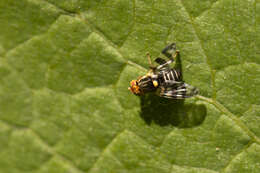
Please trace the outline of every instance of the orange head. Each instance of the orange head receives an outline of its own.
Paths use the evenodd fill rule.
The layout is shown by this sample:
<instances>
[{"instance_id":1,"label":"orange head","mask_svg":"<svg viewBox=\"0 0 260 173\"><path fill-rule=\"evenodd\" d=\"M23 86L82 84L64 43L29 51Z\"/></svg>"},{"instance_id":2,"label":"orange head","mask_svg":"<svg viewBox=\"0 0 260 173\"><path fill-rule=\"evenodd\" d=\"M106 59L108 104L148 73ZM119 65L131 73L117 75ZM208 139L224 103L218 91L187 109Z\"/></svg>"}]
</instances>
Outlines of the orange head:
<instances>
[{"instance_id":1,"label":"orange head","mask_svg":"<svg viewBox=\"0 0 260 173\"><path fill-rule=\"evenodd\" d=\"M141 95L142 94L139 85L138 87L138 83L137 80L132 80L130 83L130 87L128 88L133 94L137 95Z\"/></svg>"}]
</instances>

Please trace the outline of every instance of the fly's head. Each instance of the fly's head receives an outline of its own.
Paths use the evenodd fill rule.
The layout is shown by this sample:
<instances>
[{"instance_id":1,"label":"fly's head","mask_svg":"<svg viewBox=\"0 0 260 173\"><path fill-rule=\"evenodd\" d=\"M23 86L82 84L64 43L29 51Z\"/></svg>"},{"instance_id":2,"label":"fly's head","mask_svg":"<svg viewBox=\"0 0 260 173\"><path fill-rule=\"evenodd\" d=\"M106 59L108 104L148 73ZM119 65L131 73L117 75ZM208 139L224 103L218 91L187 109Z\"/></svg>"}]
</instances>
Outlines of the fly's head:
<instances>
[{"instance_id":1,"label":"fly's head","mask_svg":"<svg viewBox=\"0 0 260 173\"><path fill-rule=\"evenodd\" d=\"M142 93L139 86L138 85L138 80L132 80L130 83L130 87L127 89L129 90L134 94L139 96L143 94Z\"/></svg>"}]
</instances>

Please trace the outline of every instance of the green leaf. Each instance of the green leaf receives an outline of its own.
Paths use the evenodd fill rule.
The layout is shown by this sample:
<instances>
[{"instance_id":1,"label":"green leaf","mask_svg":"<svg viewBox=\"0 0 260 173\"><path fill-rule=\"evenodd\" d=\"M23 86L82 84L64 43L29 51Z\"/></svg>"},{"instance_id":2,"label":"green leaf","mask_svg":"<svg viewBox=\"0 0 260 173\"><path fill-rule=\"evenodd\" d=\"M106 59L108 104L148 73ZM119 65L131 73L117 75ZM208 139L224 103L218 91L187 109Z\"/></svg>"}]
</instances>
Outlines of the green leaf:
<instances>
[{"instance_id":1,"label":"green leaf","mask_svg":"<svg viewBox=\"0 0 260 173\"><path fill-rule=\"evenodd\" d=\"M0 172L35 173L69 173L135 172L190 173L260 173L260 88L259 27L259 3L255 0L168 0L164 1L136 0L87 1L83 0L18 0L0 0L0 164ZM174 41L180 51L180 58L185 82L200 89L200 95L184 101L164 99L154 95L148 95L138 98L127 90L130 81L146 74L148 67L146 52L150 52L153 59L158 56L163 48Z\"/></svg>"}]
</instances>

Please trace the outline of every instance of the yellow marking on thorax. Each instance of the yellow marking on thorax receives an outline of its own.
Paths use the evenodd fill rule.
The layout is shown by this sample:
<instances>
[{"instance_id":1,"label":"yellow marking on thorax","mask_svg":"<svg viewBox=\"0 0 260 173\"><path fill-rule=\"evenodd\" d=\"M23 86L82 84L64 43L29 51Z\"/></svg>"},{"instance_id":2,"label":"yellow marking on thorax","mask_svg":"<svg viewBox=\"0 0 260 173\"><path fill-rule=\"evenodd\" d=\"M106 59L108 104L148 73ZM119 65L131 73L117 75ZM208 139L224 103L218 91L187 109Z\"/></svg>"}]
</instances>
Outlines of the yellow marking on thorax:
<instances>
[{"instance_id":1,"label":"yellow marking on thorax","mask_svg":"<svg viewBox=\"0 0 260 173\"><path fill-rule=\"evenodd\" d=\"M155 79L153 82L154 87L157 87L158 85L158 83Z\"/></svg>"}]
</instances>

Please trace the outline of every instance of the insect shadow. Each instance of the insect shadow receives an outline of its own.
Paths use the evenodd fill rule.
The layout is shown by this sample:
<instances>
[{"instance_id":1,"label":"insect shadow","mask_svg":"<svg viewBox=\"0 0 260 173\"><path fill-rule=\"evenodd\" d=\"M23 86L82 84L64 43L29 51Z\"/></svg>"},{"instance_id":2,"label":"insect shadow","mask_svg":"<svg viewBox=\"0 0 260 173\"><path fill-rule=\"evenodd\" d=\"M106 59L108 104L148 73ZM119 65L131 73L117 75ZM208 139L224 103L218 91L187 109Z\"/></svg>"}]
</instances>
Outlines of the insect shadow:
<instances>
[{"instance_id":1,"label":"insect shadow","mask_svg":"<svg viewBox=\"0 0 260 173\"><path fill-rule=\"evenodd\" d=\"M205 106L206 105L201 104L197 105L199 104L185 103L185 99L180 99L176 100L172 99L168 99L160 97L154 94L147 94L141 97L141 112L140 116L143 118L146 123L150 125L152 122L159 125L164 126L170 125L175 126L181 128L187 128L197 126L201 124L204 121L207 114L207 110ZM181 72L182 75L182 65L180 56L179 55L176 59L175 69L176 68L178 68Z\"/></svg>"}]
</instances>

